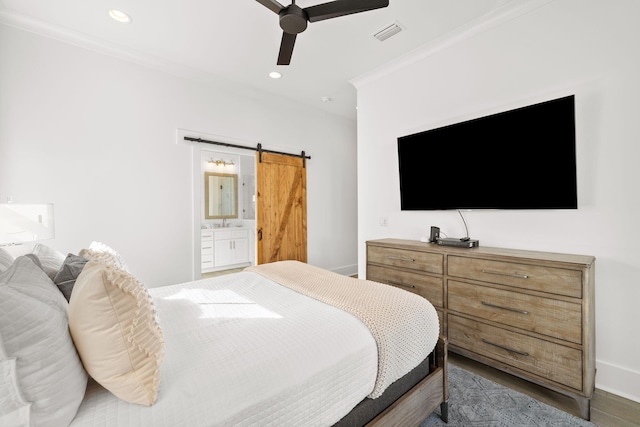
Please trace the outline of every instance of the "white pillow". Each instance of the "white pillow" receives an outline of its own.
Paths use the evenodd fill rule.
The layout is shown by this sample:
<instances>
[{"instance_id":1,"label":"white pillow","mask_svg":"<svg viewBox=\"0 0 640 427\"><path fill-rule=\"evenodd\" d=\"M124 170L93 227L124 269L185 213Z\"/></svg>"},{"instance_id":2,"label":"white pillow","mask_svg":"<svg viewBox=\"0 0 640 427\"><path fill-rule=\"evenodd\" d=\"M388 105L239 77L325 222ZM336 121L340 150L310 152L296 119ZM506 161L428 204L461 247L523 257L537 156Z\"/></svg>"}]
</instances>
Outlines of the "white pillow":
<instances>
[{"instance_id":1,"label":"white pillow","mask_svg":"<svg viewBox=\"0 0 640 427\"><path fill-rule=\"evenodd\" d=\"M43 268L47 274L52 279L61 267L66 257L60 252L54 249L40 243L36 243L32 246L28 242L27 244L13 245L2 248L0 248L0 272L4 271L10 266L14 259L20 256L31 253L36 255L39 259Z\"/></svg>"},{"instance_id":2,"label":"white pillow","mask_svg":"<svg viewBox=\"0 0 640 427\"><path fill-rule=\"evenodd\" d=\"M49 277L52 280L60 269L66 257L64 254L54 249L40 243L36 243L31 251L31 252L37 256L41 263L43 268Z\"/></svg>"},{"instance_id":3,"label":"white pillow","mask_svg":"<svg viewBox=\"0 0 640 427\"><path fill-rule=\"evenodd\" d=\"M2 247L13 259L31 252L35 243L24 243L22 244L13 244Z\"/></svg>"},{"instance_id":4,"label":"white pillow","mask_svg":"<svg viewBox=\"0 0 640 427\"><path fill-rule=\"evenodd\" d=\"M127 272L110 263L106 263L96 260L90 260L84 267L77 279L72 292L68 307L70 331L85 368L91 377L120 399L133 403L150 406L156 402L159 385L159 370L164 354L164 341L152 299L145 286Z\"/></svg>"},{"instance_id":5,"label":"white pillow","mask_svg":"<svg viewBox=\"0 0 640 427\"><path fill-rule=\"evenodd\" d=\"M30 425L48 427L67 426L74 417L84 396L88 377L84 370L69 333L66 300L46 274L27 257L21 256L4 272L0 274L0 343L3 347L5 371L10 372L17 386L20 397L31 404L29 409ZM14 399L20 412L20 399L14 393ZM5 362L15 358L15 366L11 368L11 362ZM10 389L10 385L4 383L3 387Z\"/></svg>"},{"instance_id":6,"label":"white pillow","mask_svg":"<svg viewBox=\"0 0 640 427\"><path fill-rule=\"evenodd\" d=\"M8 252L2 248L0 248L0 273L5 271L10 267L13 262L14 259L12 255Z\"/></svg>"}]
</instances>

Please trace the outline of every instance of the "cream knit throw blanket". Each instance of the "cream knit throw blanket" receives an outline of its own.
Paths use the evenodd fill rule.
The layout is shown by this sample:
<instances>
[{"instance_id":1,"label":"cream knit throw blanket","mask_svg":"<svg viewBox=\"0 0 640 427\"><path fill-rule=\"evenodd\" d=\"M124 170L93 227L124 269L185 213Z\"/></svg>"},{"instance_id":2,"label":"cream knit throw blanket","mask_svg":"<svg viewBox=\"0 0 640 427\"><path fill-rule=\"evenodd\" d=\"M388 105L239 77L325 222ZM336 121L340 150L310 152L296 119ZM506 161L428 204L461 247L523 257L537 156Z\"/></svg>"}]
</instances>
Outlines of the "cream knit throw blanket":
<instances>
[{"instance_id":1,"label":"cream knit throw blanket","mask_svg":"<svg viewBox=\"0 0 640 427\"><path fill-rule=\"evenodd\" d=\"M377 344L378 354L378 372L374 389L368 397L378 398L388 386L411 370L427 357L436 345L439 333L439 320L434 307L425 299L415 294L387 285L371 281L352 278L296 261L281 261L273 263L249 267L244 270L257 273L279 284L320 301L333 305L358 317L370 330Z\"/></svg>"}]
</instances>

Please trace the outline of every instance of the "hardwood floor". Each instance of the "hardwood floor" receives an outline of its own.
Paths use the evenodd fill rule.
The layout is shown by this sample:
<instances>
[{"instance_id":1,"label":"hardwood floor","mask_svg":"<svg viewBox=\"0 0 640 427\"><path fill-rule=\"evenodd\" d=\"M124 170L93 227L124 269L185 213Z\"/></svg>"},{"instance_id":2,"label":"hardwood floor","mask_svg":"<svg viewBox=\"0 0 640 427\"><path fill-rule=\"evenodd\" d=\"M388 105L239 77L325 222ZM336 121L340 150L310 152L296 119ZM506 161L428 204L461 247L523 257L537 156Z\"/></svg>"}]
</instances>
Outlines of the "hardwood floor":
<instances>
[{"instance_id":1,"label":"hardwood floor","mask_svg":"<svg viewBox=\"0 0 640 427\"><path fill-rule=\"evenodd\" d=\"M449 351L448 356L449 362L498 383L530 396L538 400L579 417L578 406L574 399L521 379ZM601 427L640 427L640 403L632 401L596 388L591 404L591 422Z\"/></svg>"}]
</instances>

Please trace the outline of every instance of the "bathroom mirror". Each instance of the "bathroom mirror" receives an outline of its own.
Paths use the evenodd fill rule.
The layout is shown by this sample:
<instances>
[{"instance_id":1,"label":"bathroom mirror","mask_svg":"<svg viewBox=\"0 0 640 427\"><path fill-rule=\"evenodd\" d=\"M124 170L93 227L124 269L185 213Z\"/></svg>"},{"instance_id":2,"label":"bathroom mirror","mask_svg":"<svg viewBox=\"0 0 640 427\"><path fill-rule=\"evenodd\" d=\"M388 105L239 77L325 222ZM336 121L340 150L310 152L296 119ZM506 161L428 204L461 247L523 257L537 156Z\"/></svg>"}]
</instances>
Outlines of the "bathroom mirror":
<instances>
[{"instance_id":1,"label":"bathroom mirror","mask_svg":"<svg viewBox=\"0 0 640 427\"><path fill-rule=\"evenodd\" d=\"M225 174L221 173L205 172L205 219L238 218L238 201L237 178L237 174Z\"/></svg>"}]
</instances>

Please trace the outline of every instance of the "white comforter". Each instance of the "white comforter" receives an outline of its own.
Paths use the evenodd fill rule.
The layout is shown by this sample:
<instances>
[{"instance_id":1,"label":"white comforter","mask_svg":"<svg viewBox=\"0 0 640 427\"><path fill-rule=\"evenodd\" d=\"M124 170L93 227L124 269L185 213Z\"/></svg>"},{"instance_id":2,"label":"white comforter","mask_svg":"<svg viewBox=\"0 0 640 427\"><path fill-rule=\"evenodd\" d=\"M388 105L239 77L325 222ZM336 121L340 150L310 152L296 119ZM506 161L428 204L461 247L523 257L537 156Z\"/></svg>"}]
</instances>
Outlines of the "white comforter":
<instances>
[{"instance_id":1,"label":"white comforter","mask_svg":"<svg viewBox=\"0 0 640 427\"><path fill-rule=\"evenodd\" d=\"M353 315L290 290L249 271L232 275L150 290L157 307L166 345L158 401L154 406L148 407L125 403L95 383L89 386L84 400L71 426L168 426L330 426L340 419L373 390L377 371L377 354L376 343L366 326Z\"/></svg>"}]
</instances>

